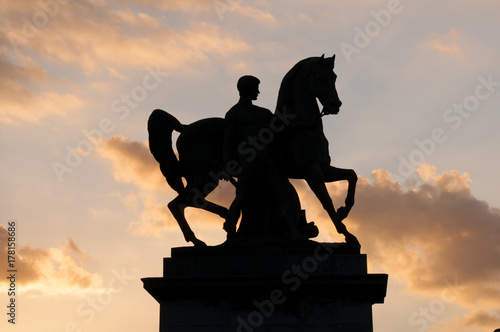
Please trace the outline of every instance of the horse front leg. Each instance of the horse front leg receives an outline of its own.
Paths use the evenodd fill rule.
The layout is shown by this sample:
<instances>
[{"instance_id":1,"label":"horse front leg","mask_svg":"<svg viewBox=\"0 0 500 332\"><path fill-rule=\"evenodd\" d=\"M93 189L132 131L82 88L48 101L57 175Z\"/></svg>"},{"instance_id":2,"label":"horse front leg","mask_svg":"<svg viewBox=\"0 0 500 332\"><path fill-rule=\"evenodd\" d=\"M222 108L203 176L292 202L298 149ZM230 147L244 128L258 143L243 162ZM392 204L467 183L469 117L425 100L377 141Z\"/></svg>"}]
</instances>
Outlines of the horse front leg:
<instances>
[{"instance_id":1,"label":"horse front leg","mask_svg":"<svg viewBox=\"0 0 500 332\"><path fill-rule=\"evenodd\" d=\"M342 218L335 210L333 202L329 194L325 184L326 180L325 176L319 164L314 164L316 165L312 165L306 173L305 179L311 189L320 201L323 207L327 212L334 225L336 228L337 232L344 235L347 243L351 243L359 247L359 243L354 235L349 232L346 227L342 222Z\"/></svg>"},{"instance_id":2,"label":"horse front leg","mask_svg":"<svg viewBox=\"0 0 500 332\"><path fill-rule=\"evenodd\" d=\"M354 204L355 200L355 193L357 181L358 177L354 170L350 169L346 169L338 168L333 166L329 166L328 168L324 169L325 177L325 182L332 182L344 180L348 181L348 188L346 197L345 202L345 206L341 207L337 210L337 213L342 220L347 217Z\"/></svg>"}]
</instances>

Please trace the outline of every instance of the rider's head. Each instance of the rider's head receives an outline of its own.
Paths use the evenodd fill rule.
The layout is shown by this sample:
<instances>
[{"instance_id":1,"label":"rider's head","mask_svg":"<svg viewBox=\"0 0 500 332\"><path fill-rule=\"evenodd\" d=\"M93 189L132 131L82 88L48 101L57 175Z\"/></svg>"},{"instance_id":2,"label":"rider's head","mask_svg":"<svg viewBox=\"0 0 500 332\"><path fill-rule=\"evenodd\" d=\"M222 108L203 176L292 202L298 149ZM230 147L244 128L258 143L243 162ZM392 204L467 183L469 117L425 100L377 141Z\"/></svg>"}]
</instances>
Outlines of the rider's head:
<instances>
[{"instance_id":1,"label":"rider's head","mask_svg":"<svg viewBox=\"0 0 500 332\"><path fill-rule=\"evenodd\" d=\"M259 88L260 80L257 78L253 76L249 75L245 75L240 78L237 83L237 88L239 92L240 97L246 98L252 100L256 100L259 93Z\"/></svg>"}]
</instances>

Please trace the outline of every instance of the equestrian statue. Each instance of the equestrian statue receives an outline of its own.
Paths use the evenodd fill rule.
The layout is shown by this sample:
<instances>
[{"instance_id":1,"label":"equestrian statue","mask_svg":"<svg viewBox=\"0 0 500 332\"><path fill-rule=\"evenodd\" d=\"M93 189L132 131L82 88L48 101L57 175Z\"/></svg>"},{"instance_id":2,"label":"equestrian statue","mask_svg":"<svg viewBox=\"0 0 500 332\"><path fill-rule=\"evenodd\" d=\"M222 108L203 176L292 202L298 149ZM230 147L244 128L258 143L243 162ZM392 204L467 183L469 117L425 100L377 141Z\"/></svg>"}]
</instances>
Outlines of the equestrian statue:
<instances>
[{"instance_id":1,"label":"equestrian statue","mask_svg":"<svg viewBox=\"0 0 500 332\"><path fill-rule=\"evenodd\" d=\"M239 101L226 113L225 118L206 118L187 125L182 124L173 116L163 110L155 109L148 119L149 147L169 185L178 194L167 206L179 225L187 242L191 242L196 246L207 246L204 242L197 238L185 218L184 210L188 207L200 208L218 215L224 220L223 227L227 234L227 244L246 243L293 242L304 241L318 235L318 230L314 223L306 221L305 212L301 207L299 198L289 179L304 179L327 212L337 231L345 236L347 244L359 248L359 243L354 235L349 232L343 222L353 207L357 177L355 170L338 168L330 165L328 141L324 134L322 119L324 115L337 114L342 104L338 96L335 85L337 77L333 70L335 55L327 58L323 57L311 57L300 61L286 74L282 80L274 113L266 109L253 104L259 93L259 79L247 74L238 80ZM236 196L228 209L205 199L218 185L220 180L230 181L236 188ZM326 182L348 181L345 205L336 210L326 186ZM176 143L178 158L172 147L172 134L174 130L180 133ZM322 104L322 111L318 107L317 99Z\"/></svg>"}]
</instances>

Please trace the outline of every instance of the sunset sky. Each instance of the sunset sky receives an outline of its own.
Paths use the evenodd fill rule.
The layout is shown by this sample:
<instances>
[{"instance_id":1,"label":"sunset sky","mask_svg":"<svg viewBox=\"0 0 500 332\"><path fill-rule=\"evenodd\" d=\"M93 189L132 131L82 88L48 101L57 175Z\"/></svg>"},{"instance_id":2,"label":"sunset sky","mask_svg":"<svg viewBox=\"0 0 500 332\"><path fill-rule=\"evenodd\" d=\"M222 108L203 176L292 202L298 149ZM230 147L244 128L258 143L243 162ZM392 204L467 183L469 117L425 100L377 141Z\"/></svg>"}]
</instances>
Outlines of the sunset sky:
<instances>
[{"instance_id":1,"label":"sunset sky","mask_svg":"<svg viewBox=\"0 0 500 332\"><path fill-rule=\"evenodd\" d=\"M17 268L16 325L7 323L8 279L0 278L1 331L65 332L70 331L158 331L159 305L143 288L140 278L162 276L162 258L170 255L170 248L188 245L165 205L176 196L166 183L148 149L146 122L153 108L162 108L186 124L207 117L222 117L237 100L236 79L249 73L261 79L258 105L274 111L279 84L286 72L299 60L313 56L336 54L337 89L343 104L339 114L323 118L333 166L355 169L359 176L356 204L345 222L361 242L362 252L368 255L368 272L390 274L386 304L373 305L375 332L491 332L500 326L500 67L500 3L496 0L285 1L255 0L76 0L0 1L0 270L7 275L7 228L10 221L16 221ZM305 182L294 181L309 219L320 225L319 242L343 242ZM190 208L186 216L198 237L213 246L226 240L221 218ZM210 198L228 207L234 194L231 185L222 184ZM345 183L328 186L338 208L344 200Z\"/></svg>"}]
</instances>

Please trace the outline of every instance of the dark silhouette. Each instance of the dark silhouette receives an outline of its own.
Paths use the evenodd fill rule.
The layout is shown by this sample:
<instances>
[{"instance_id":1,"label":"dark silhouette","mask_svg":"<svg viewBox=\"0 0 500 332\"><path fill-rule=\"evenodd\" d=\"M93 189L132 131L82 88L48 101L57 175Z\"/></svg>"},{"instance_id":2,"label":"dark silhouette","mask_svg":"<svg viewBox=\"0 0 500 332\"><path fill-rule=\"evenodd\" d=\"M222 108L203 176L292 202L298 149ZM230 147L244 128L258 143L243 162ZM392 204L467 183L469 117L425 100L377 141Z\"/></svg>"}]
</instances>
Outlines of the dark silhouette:
<instances>
[{"instance_id":1,"label":"dark silhouette","mask_svg":"<svg viewBox=\"0 0 500 332\"><path fill-rule=\"evenodd\" d=\"M245 197L253 196L252 190L254 186L263 186L255 182L268 173L269 157L269 151L268 146L264 145L258 150L254 147L252 150L250 141L252 137L257 137L259 131L269 126L273 114L267 109L253 105L252 101L257 99L259 93L259 85L260 81L255 77L247 75L242 77L238 80L237 87L240 97L238 103L231 108L225 115L225 130L223 150L224 166L232 162L238 167L237 174L231 174L238 177L238 184L236 190L236 196L229 209L224 228L230 237L236 233L236 226L239 219L242 203ZM246 144L250 148L248 153L243 153ZM263 217L266 213L261 205L260 211Z\"/></svg>"},{"instance_id":2,"label":"dark silhouette","mask_svg":"<svg viewBox=\"0 0 500 332\"><path fill-rule=\"evenodd\" d=\"M236 196L229 209L224 228L227 232L229 241L236 235L236 226L242 211L242 217L237 236L238 241L251 239L254 243L259 242L276 241L282 239L297 241L317 236L318 232L313 223L309 224L305 221L305 214L300 207L300 201L295 189L284 175L277 170L270 157L270 147L275 135L272 129L278 119L267 109L253 105L252 101L257 99L260 81L255 77L247 75L240 78L236 84L241 98L226 114L226 119L223 152L225 166L231 163L238 166L237 174L232 174L238 177Z\"/></svg>"},{"instance_id":3,"label":"dark silhouette","mask_svg":"<svg viewBox=\"0 0 500 332\"><path fill-rule=\"evenodd\" d=\"M327 139L324 135L321 117L328 114L337 114L341 105L335 87L336 76L333 71L335 56L326 59L322 56L304 59L295 65L285 76L281 85L275 114L252 104L258 94L258 79L247 76L239 81L240 101L226 114L226 119L213 118L201 120L187 126L181 124L172 116L161 110L154 110L148 122L150 149L168 183L179 195L167 205L182 229L185 239L197 246L205 244L194 235L184 216L184 209L188 206L201 208L227 219L224 227L230 237L236 233L246 235L273 236L279 235L290 240L297 240L315 236L315 226L307 224L296 193L288 178L305 179L328 213L338 232L345 235L347 243L359 247L357 239L348 231L342 222L353 206L357 176L353 170L336 168L330 165ZM229 210L208 201L204 198L217 187L220 178L229 180L237 186L237 195ZM336 211L324 182L347 180L349 185L345 205ZM178 161L172 149L171 136L173 129L181 133L177 141ZM235 229L241 209L242 219L237 233ZM322 112L318 109L317 97L323 106ZM182 177L186 178L187 186L182 185ZM238 177L238 185L232 177Z\"/></svg>"}]
</instances>

